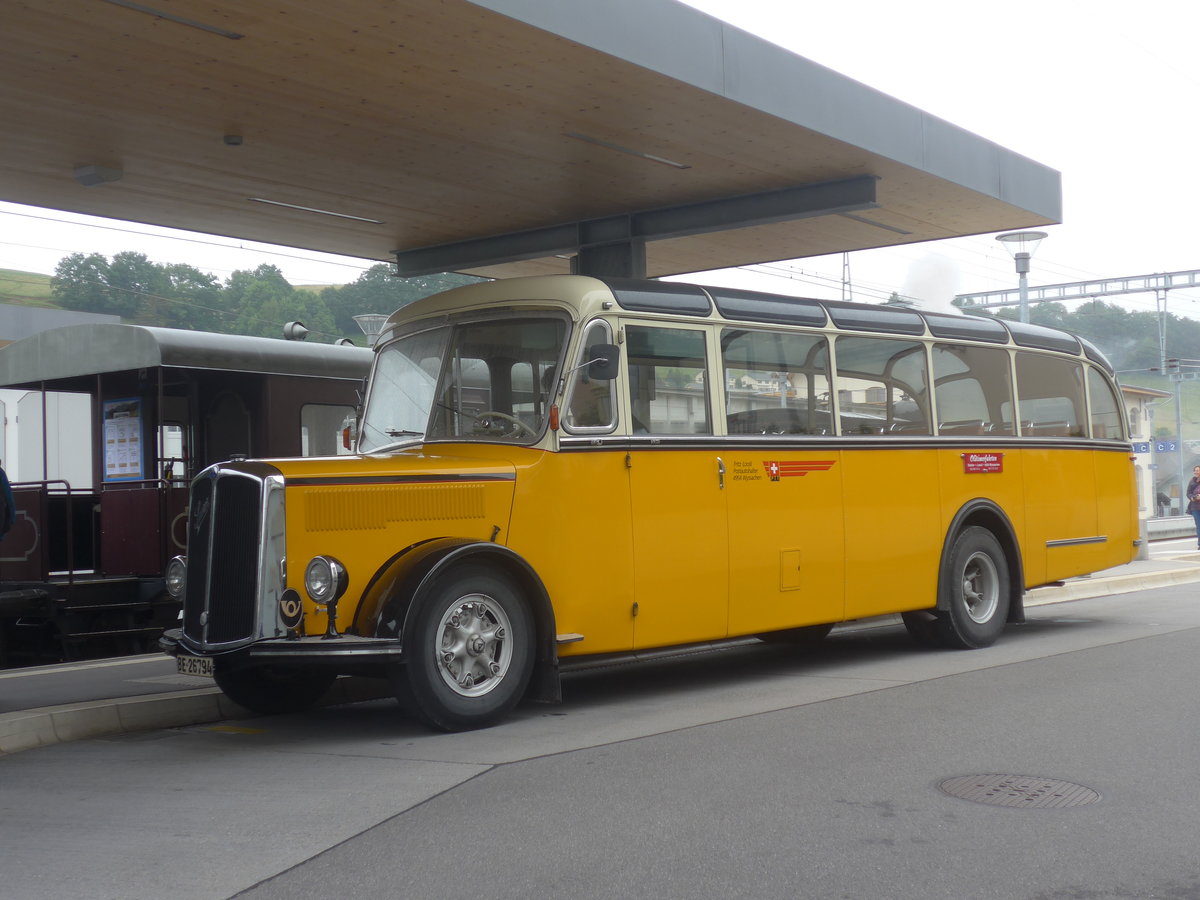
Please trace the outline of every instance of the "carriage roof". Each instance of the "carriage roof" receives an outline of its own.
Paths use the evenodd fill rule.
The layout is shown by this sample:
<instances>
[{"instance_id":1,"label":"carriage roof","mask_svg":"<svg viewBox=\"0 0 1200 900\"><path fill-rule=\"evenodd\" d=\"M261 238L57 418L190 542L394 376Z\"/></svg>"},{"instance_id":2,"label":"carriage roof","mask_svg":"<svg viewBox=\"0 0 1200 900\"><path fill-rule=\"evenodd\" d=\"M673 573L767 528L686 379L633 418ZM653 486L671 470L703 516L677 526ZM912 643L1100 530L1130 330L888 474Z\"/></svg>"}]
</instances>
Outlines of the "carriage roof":
<instances>
[{"instance_id":1,"label":"carriage roof","mask_svg":"<svg viewBox=\"0 0 1200 900\"><path fill-rule=\"evenodd\" d=\"M368 349L326 344L312 344L267 338L121 324L79 324L47 330L0 348L0 386L37 389L53 382L65 382L85 376L160 367L359 380L365 376L373 354Z\"/></svg>"}]
</instances>

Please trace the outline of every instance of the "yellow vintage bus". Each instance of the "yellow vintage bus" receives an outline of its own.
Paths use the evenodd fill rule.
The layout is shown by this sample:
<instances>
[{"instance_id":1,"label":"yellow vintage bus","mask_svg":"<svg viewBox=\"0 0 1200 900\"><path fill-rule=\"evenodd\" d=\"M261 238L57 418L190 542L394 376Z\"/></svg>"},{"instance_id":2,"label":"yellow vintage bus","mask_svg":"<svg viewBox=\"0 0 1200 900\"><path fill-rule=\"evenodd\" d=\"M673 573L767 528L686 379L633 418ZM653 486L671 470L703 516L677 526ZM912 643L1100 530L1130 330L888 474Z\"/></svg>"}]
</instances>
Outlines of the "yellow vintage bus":
<instances>
[{"instance_id":1,"label":"yellow vintage bus","mask_svg":"<svg viewBox=\"0 0 1200 900\"><path fill-rule=\"evenodd\" d=\"M351 456L231 461L208 467L191 485L187 559L175 560L170 583L183 600L182 628L163 637L183 672L209 675L237 703L263 713L306 708L341 674L389 677L403 706L435 729L460 730L494 723L524 697L558 698L560 669L586 659L751 636L789 641L823 637L836 622L898 613L921 643L958 648L986 647L1023 614L1024 589L1130 561L1138 538L1131 448L1111 366L1094 346L1066 332L995 319L660 282L552 276L479 283L422 300L390 316L379 339Z\"/></svg>"}]
</instances>

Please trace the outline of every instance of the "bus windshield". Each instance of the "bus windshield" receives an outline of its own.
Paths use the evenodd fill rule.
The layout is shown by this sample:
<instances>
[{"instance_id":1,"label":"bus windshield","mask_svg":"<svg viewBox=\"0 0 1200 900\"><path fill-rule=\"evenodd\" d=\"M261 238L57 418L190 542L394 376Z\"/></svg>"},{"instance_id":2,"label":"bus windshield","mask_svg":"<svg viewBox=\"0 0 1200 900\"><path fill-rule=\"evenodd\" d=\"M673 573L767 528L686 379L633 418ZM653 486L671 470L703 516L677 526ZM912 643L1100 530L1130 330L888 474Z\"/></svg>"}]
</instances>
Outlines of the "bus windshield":
<instances>
[{"instance_id":1,"label":"bus windshield","mask_svg":"<svg viewBox=\"0 0 1200 900\"><path fill-rule=\"evenodd\" d=\"M429 329L401 337L379 350L362 424L359 452L370 452L417 441L452 440L533 443L546 428L554 383L567 331L565 317L546 315L477 320Z\"/></svg>"}]
</instances>

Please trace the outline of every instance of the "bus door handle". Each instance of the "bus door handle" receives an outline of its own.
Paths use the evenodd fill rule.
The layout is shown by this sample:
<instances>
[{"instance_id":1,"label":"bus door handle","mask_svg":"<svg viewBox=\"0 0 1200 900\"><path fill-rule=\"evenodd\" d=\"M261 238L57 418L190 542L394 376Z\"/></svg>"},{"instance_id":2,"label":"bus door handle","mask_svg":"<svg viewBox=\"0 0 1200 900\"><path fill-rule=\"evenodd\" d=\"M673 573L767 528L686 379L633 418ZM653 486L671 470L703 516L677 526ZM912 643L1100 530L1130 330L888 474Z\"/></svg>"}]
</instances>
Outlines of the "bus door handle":
<instances>
[{"instance_id":1,"label":"bus door handle","mask_svg":"<svg viewBox=\"0 0 1200 900\"><path fill-rule=\"evenodd\" d=\"M718 456L717 462L719 489L723 490L725 486L725 476L726 470L725 465L722 459Z\"/></svg>"}]
</instances>

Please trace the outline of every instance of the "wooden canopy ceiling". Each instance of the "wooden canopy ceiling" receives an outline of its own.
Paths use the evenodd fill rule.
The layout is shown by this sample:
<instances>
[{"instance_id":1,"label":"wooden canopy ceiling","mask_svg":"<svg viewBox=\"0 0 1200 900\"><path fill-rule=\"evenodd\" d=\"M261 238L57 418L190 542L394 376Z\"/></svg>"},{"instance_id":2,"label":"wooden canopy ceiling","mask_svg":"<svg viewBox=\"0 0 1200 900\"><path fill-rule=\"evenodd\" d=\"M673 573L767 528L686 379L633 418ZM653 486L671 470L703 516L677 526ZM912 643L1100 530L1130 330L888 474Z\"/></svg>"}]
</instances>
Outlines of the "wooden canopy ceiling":
<instances>
[{"instance_id":1,"label":"wooden canopy ceiling","mask_svg":"<svg viewBox=\"0 0 1200 900\"><path fill-rule=\"evenodd\" d=\"M1061 191L1058 173L671 0L287 0L0 0L6 51L0 55L0 115L7 127L0 149L0 200L361 257L401 261L410 273L431 267L498 276L566 272L579 243L602 242L628 222L645 233L646 274L657 276L1047 224L1060 218Z\"/></svg>"}]
</instances>

